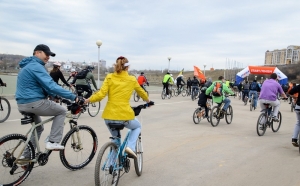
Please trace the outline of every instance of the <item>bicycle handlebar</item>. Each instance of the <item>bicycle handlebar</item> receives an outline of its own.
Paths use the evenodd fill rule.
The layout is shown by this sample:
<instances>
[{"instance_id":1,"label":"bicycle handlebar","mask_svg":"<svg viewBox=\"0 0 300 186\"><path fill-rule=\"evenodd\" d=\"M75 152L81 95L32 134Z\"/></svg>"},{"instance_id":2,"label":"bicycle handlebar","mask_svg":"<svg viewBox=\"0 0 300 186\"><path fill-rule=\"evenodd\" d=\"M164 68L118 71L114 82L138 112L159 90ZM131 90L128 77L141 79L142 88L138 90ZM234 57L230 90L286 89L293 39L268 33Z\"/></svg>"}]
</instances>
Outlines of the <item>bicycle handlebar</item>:
<instances>
[{"instance_id":1,"label":"bicycle handlebar","mask_svg":"<svg viewBox=\"0 0 300 186\"><path fill-rule=\"evenodd\" d=\"M144 109L153 105L155 104L153 103L155 102L151 101L150 102L145 104L134 107L131 107L133 110L135 114L135 116L138 116L140 113L142 108L143 109Z\"/></svg>"}]
</instances>

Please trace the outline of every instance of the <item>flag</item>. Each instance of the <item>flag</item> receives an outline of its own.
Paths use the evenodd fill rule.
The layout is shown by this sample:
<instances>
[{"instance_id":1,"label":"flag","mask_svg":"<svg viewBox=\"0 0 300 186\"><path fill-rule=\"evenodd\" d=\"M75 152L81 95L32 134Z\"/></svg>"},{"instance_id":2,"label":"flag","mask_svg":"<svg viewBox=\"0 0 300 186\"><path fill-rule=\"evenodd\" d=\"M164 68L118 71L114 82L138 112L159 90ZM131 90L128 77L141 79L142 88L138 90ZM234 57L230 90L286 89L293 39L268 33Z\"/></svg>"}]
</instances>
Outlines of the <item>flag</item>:
<instances>
[{"instance_id":1,"label":"flag","mask_svg":"<svg viewBox=\"0 0 300 186\"><path fill-rule=\"evenodd\" d=\"M194 76L198 77L199 79L206 80L206 78L204 74L202 72L199 67L195 66L194 67Z\"/></svg>"},{"instance_id":2,"label":"flag","mask_svg":"<svg viewBox=\"0 0 300 186\"><path fill-rule=\"evenodd\" d=\"M178 76L183 75L184 68L179 72Z\"/></svg>"}]
</instances>

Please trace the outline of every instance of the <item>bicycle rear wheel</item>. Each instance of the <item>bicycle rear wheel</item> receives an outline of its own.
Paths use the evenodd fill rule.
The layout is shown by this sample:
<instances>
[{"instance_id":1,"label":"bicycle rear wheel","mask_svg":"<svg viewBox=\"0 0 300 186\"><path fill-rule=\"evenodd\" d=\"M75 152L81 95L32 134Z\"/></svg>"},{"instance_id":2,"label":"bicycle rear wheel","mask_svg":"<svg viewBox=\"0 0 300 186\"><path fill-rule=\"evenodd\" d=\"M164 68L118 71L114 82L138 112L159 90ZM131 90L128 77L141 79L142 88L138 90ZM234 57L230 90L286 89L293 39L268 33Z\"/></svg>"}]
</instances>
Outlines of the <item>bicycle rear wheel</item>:
<instances>
[{"instance_id":1,"label":"bicycle rear wheel","mask_svg":"<svg viewBox=\"0 0 300 186\"><path fill-rule=\"evenodd\" d=\"M249 99L251 100L250 107L250 111L254 110L253 109L253 99Z\"/></svg>"},{"instance_id":2,"label":"bicycle rear wheel","mask_svg":"<svg viewBox=\"0 0 300 186\"><path fill-rule=\"evenodd\" d=\"M233 110L231 105L230 104L226 111L225 118L227 124L231 124L233 117Z\"/></svg>"},{"instance_id":3,"label":"bicycle rear wheel","mask_svg":"<svg viewBox=\"0 0 300 186\"><path fill-rule=\"evenodd\" d=\"M137 175L140 176L142 175L143 163L143 149L142 145L141 134L140 134L137 140L136 145L136 153L137 157L138 158L134 159L135 170Z\"/></svg>"},{"instance_id":4,"label":"bicycle rear wheel","mask_svg":"<svg viewBox=\"0 0 300 186\"><path fill-rule=\"evenodd\" d=\"M9 102L6 98L2 97L0 97L0 123L1 123L7 120L9 116L11 111L11 107Z\"/></svg>"},{"instance_id":5,"label":"bicycle rear wheel","mask_svg":"<svg viewBox=\"0 0 300 186\"><path fill-rule=\"evenodd\" d=\"M61 145L65 147L65 149L60 151L60 158L62 163L67 169L74 170L82 169L84 167L89 164L89 163L93 158L97 150L98 144L98 142L96 134L93 129L88 126L83 125L79 125L81 126L78 126L78 131L76 127L69 131L65 136L62 141Z\"/></svg>"},{"instance_id":6,"label":"bicycle rear wheel","mask_svg":"<svg viewBox=\"0 0 300 186\"><path fill-rule=\"evenodd\" d=\"M111 142L106 142L102 147L99 152L96 163L95 168L95 173L94 177L96 186L109 186L107 185L117 186L119 180L120 174L120 156L116 157L117 155L118 149L115 143Z\"/></svg>"},{"instance_id":7,"label":"bicycle rear wheel","mask_svg":"<svg viewBox=\"0 0 300 186\"><path fill-rule=\"evenodd\" d=\"M207 117L208 115L207 120L209 123L210 121L210 115L211 109L209 107L208 110Z\"/></svg>"},{"instance_id":8,"label":"bicycle rear wheel","mask_svg":"<svg viewBox=\"0 0 300 186\"><path fill-rule=\"evenodd\" d=\"M164 89L161 94L161 98L164 99L165 99L166 95Z\"/></svg>"},{"instance_id":9,"label":"bicycle rear wheel","mask_svg":"<svg viewBox=\"0 0 300 186\"><path fill-rule=\"evenodd\" d=\"M282 117L281 113L282 112L278 111L278 116L277 114L278 121L276 121L272 120L271 125L272 130L273 132L277 132L279 129L281 125Z\"/></svg>"},{"instance_id":10,"label":"bicycle rear wheel","mask_svg":"<svg viewBox=\"0 0 300 186\"><path fill-rule=\"evenodd\" d=\"M201 120L202 116L199 116L199 113L202 111L198 108L194 111L193 116L193 121L195 124L199 124L199 123Z\"/></svg>"},{"instance_id":11,"label":"bicycle rear wheel","mask_svg":"<svg viewBox=\"0 0 300 186\"><path fill-rule=\"evenodd\" d=\"M136 93L138 92L134 92L134 101L137 102L138 102L140 98L138 94Z\"/></svg>"},{"instance_id":12,"label":"bicycle rear wheel","mask_svg":"<svg viewBox=\"0 0 300 186\"><path fill-rule=\"evenodd\" d=\"M2 163L0 165L0 185L6 186L17 185L21 184L29 175L33 168L34 163L33 162L29 162L23 161L20 160L15 163L14 162L19 155L22 151L24 146L27 139L24 135L18 134L12 134L4 136L0 140L0 158ZM27 160L31 160L35 158L35 151L31 142L30 140L26 147L28 153L26 153L26 158Z\"/></svg>"},{"instance_id":13,"label":"bicycle rear wheel","mask_svg":"<svg viewBox=\"0 0 300 186\"><path fill-rule=\"evenodd\" d=\"M179 90L177 89L175 89L174 94L174 95L176 98L179 94Z\"/></svg>"},{"instance_id":14,"label":"bicycle rear wheel","mask_svg":"<svg viewBox=\"0 0 300 186\"><path fill-rule=\"evenodd\" d=\"M257 128L256 126L258 136L263 136L265 132L267 127L266 124L267 120L267 116L266 113L261 113L259 117L258 116L257 126Z\"/></svg>"},{"instance_id":15,"label":"bicycle rear wheel","mask_svg":"<svg viewBox=\"0 0 300 186\"><path fill-rule=\"evenodd\" d=\"M94 117L99 113L100 109L100 102L96 102L94 103L89 103L88 105L88 109L87 109L90 116L93 117Z\"/></svg>"},{"instance_id":16,"label":"bicycle rear wheel","mask_svg":"<svg viewBox=\"0 0 300 186\"><path fill-rule=\"evenodd\" d=\"M294 110L294 108L295 106L293 102L291 104L291 112L295 111Z\"/></svg>"},{"instance_id":17,"label":"bicycle rear wheel","mask_svg":"<svg viewBox=\"0 0 300 186\"><path fill-rule=\"evenodd\" d=\"M219 115L218 117L219 111L219 110L218 106L214 106L211 111L210 116L210 122L213 127L215 127L219 124L220 120Z\"/></svg>"}]
</instances>

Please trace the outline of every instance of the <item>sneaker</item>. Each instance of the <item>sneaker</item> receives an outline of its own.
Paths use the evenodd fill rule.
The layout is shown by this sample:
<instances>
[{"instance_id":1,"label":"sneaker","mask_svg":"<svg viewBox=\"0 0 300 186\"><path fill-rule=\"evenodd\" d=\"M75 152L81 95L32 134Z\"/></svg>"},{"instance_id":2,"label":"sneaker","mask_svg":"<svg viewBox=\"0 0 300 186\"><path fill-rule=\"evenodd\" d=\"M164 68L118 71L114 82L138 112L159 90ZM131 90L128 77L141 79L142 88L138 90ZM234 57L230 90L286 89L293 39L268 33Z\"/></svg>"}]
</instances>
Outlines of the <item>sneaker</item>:
<instances>
[{"instance_id":1,"label":"sneaker","mask_svg":"<svg viewBox=\"0 0 300 186\"><path fill-rule=\"evenodd\" d=\"M276 116L272 116L272 120L275 121L279 121L279 120Z\"/></svg>"},{"instance_id":2,"label":"sneaker","mask_svg":"<svg viewBox=\"0 0 300 186\"><path fill-rule=\"evenodd\" d=\"M295 139L292 139L292 145L295 147L299 147L299 145L297 141L299 140Z\"/></svg>"},{"instance_id":3,"label":"sneaker","mask_svg":"<svg viewBox=\"0 0 300 186\"><path fill-rule=\"evenodd\" d=\"M136 159L137 157L135 152L133 151L128 147L127 148L126 146L125 151L128 155L129 158L133 158Z\"/></svg>"},{"instance_id":4,"label":"sneaker","mask_svg":"<svg viewBox=\"0 0 300 186\"><path fill-rule=\"evenodd\" d=\"M64 146L59 145L61 144L48 142L46 144L46 149L51 150L63 150L64 148Z\"/></svg>"},{"instance_id":5,"label":"sneaker","mask_svg":"<svg viewBox=\"0 0 300 186\"><path fill-rule=\"evenodd\" d=\"M287 103L290 104L292 103Z\"/></svg>"}]
</instances>

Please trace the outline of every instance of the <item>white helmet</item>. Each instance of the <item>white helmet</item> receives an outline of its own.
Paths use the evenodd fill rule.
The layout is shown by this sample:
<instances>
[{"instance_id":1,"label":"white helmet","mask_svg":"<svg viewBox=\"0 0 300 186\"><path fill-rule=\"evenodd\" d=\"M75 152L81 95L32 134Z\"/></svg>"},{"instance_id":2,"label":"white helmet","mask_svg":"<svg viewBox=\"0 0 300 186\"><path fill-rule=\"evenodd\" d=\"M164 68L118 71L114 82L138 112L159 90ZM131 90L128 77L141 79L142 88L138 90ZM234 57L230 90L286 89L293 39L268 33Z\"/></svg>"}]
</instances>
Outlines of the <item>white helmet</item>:
<instances>
[{"instance_id":1,"label":"white helmet","mask_svg":"<svg viewBox=\"0 0 300 186\"><path fill-rule=\"evenodd\" d=\"M170 74L171 77L174 77L172 76L174 75Z\"/></svg>"},{"instance_id":2,"label":"white helmet","mask_svg":"<svg viewBox=\"0 0 300 186\"><path fill-rule=\"evenodd\" d=\"M53 66L56 67L60 67L62 65L60 64L62 63L57 62L53 63Z\"/></svg>"}]
</instances>

